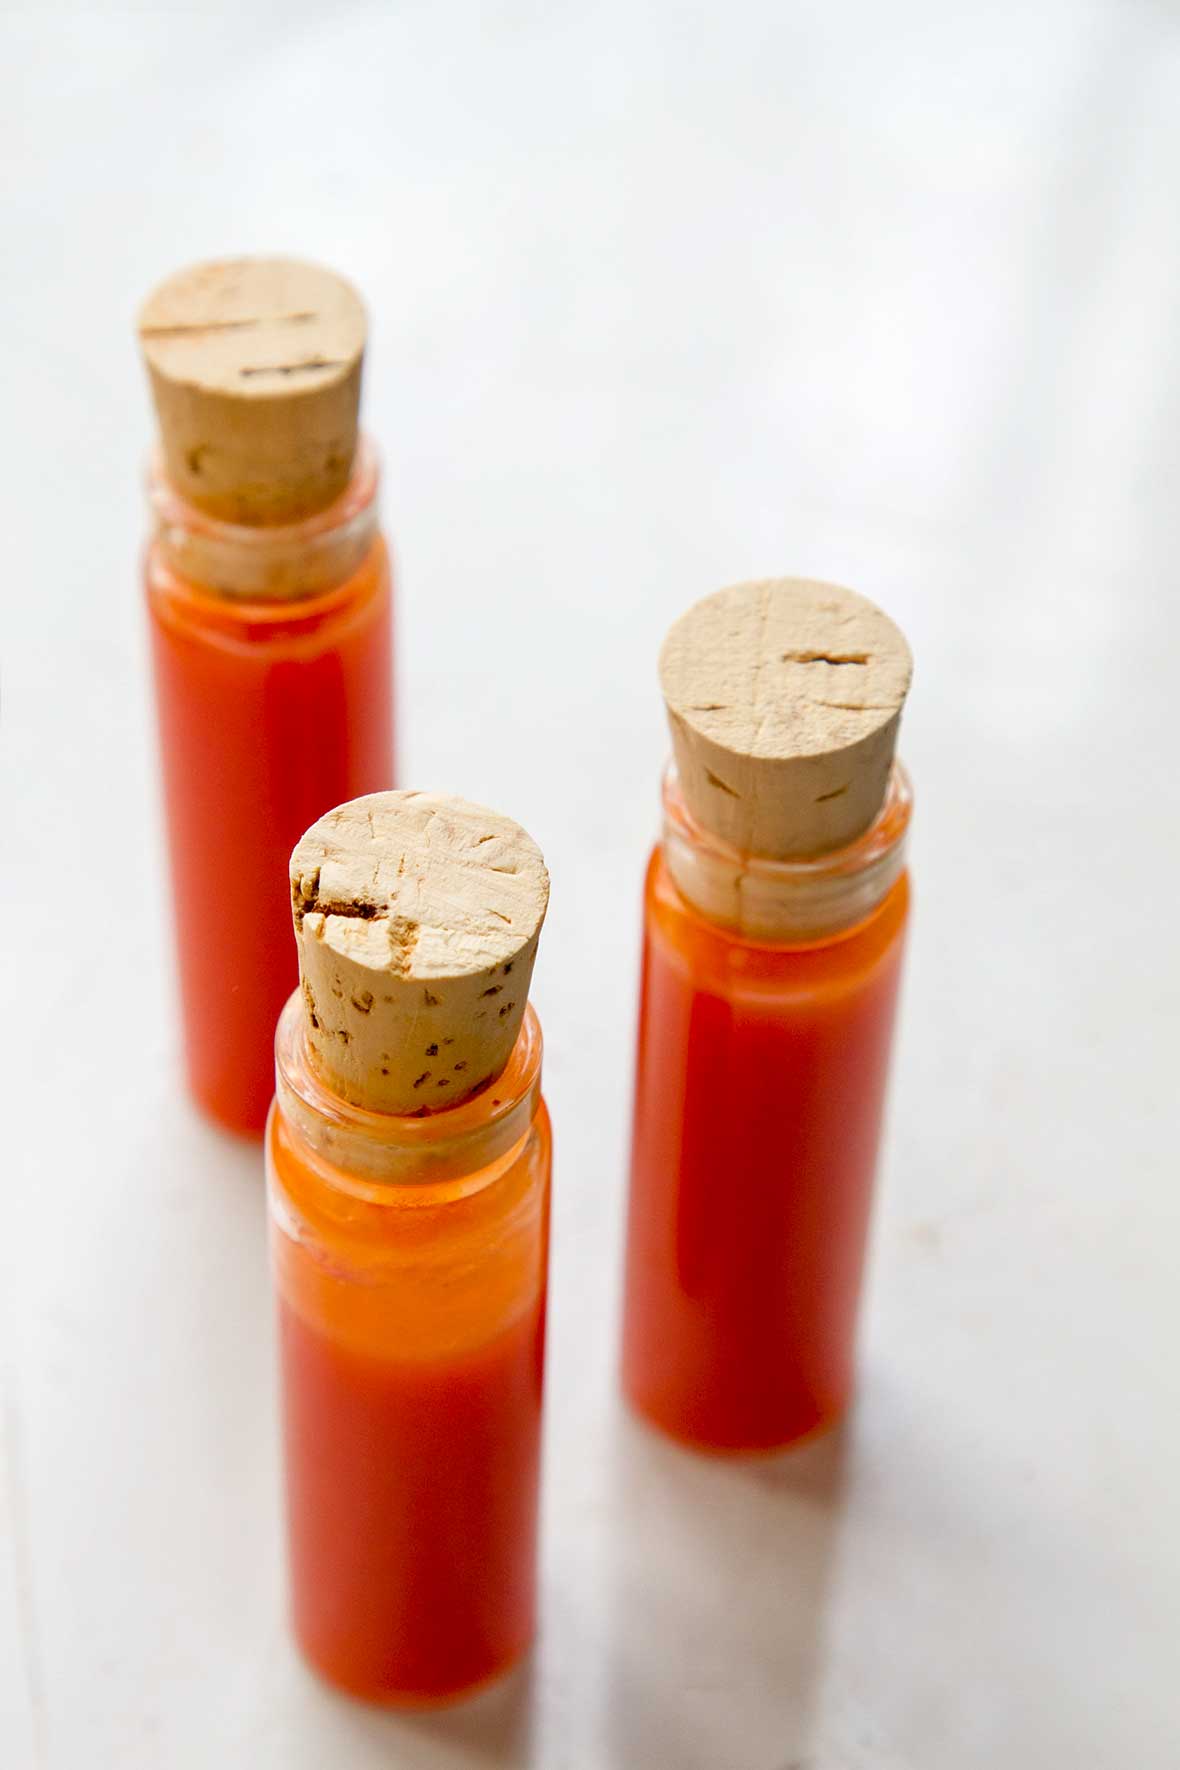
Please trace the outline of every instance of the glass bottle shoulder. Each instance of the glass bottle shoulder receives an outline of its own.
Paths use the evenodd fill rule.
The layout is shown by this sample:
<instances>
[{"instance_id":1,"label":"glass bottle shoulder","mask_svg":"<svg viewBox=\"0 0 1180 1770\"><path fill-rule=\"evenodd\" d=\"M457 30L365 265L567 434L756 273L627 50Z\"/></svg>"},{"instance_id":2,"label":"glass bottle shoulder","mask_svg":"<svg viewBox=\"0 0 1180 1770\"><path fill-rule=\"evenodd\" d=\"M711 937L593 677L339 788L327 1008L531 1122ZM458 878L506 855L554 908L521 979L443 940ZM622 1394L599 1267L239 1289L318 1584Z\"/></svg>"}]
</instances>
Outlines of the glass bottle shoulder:
<instances>
[{"instance_id":1,"label":"glass bottle shoulder","mask_svg":"<svg viewBox=\"0 0 1180 1770\"><path fill-rule=\"evenodd\" d=\"M497 1079L473 1097L441 1112L404 1117L373 1112L342 1100L318 1077L306 1038L301 997L296 990L283 1011L276 1034L276 1096L266 1132L273 1219L286 1236L322 1250L324 1257L349 1268L384 1267L444 1252L446 1259L474 1257L484 1239L509 1236L537 1212L548 1183L551 1142L549 1119L540 1091L542 1041L536 1013L529 1007L507 1068Z\"/></svg>"},{"instance_id":2,"label":"glass bottle shoulder","mask_svg":"<svg viewBox=\"0 0 1180 1770\"><path fill-rule=\"evenodd\" d=\"M702 991L728 992L738 977L749 987L808 989L848 986L872 972L902 940L909 913L910 891L908 872L903 870L882 901L854 925L814 940L769 941L755 939L709 919L683 895L672 876L662 843L655 843L646 872L644 898L645 944Z\"/></svg>"},{"instance_id":3,"label":"glass bottle shoulder","mask_svg":"<svg viewBox=\"0 0 1180 1770\"><path fill-rule=\"evenodd\" d=\"M272 1261L278 1295L313 1331L360 1354L416 1360L451 1355L463 1348L487 1345L538 1308L544 1297L549 1212L551 1145L548 1113L539 1095L531 1121L521 1140L484 1169L440 1181L384 1186L335 1170L309 1149L277 1103L272 1107L266 1139Z\"/></svg>"},{"instance_id":4,"label":"glass bottle shoulder","mask_svg":"<svg viewBox=\"0 0 1180 1770\"><path fill-rule=\"evenodd\" d=\"M273 1214L283 1231L305 1242L312 1240L349 1262L386 1262L392 1249L404 1252L448 1240L461 1241L503 1225L518 1212L534 1209L536 1191L547 1175L551 1154L551 1122L542 1096L537 1096L533 1115L519 1140L485 1164L438 1179L386 1180L348 1170L312 1147L276 1101L272 1106L266 1133L266 1153Z\"/></svg>"},{"instance_id":5,"label":"glass bottle shoulder","mask_svg":"<svg viewBox=\"0 0 1180 1770\"><path fill-rule=\"evenodd\" d=\"M379 531L377 500L379 478L375 450L366 442L359 453L349 485L332 506L298 522L271 528L239 525L213 518L180 499L156 465L149 477L148 495L153 527L145 558L145 586L152 615L164 625L236 640L265 640L320 627L333 620L348 622L389 596L388 550Z\"/></svg>"},{"instance_id":6,"label":"glass bottle shoulder","mask_svg":"<svg viewBox=\"0 0 1180 1770\"><path fill-rule=\"evenodd\" d=\"M363 556L345 579L313 594L286 599L226 596L217 590L179 575L158 539L149 542L144 557L144 586L150 614L157 623L177 633L203 637L228 644L282 643L290 639L322 634L325 629L345 629L359 620L379 618L391 594L391 577L388 550L382 534L374 533Z\"/></svg>"}]
</instances>

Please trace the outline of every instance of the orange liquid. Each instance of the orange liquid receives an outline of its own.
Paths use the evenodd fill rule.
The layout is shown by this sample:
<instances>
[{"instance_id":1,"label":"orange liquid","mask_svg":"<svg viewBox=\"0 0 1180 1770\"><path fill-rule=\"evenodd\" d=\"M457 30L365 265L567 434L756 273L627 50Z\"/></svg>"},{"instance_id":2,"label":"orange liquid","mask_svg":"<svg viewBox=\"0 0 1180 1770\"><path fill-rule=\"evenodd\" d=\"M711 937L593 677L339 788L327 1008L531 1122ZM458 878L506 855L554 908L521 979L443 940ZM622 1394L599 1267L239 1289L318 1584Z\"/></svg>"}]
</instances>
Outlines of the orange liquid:
<instances>
[{"instance_id":1,"label":"orange liquid","mask_svg":"<svg viewBox=\"0 0 1180 1770\"><path fill-rule=\"evenodd\" d=\"M332 592L293 602L241 602L206 593L173 575L155 548L148 553L147 586L189 1081L194 1096L210 1115L236 1132L261 1132L273 1090L273 1037L278 1014L297 981L297 961L290 933L287 868L290 852L308 825L334 804L393 784L391 601L387 550L377 539L356 574ZM232 881L233 904L221 901Z\"/></svg>"},{"instance_id":2,"label":"orange liquid","mask_svg":"<svg viewBox=\"0 0 1180 1770\"><path fill-rule=\"evenodd\" d=\"M683 1442L714 1450L768 1449L789 1443L841 1415L851 1396L855 1328L908 905L905 874L868 919L842 938L797 948L748 942L704 920L677 891L658 848L648 871L626 1280L623 1379L628 1400L649 1420Z\"/></svg>"},{"instance_id":3,"label":"orange liquid","mask_svg":"<svg viewBox=\"0 0 1180 1770\"><path fill-rule=\"evenodd\" d=\"M476 1179L388 1189L388 1202L333 1192L305 1159L277 1110L268 1133L276 1217L299 1222L298 1240L277 1226L273 1237L279 1304L291 1580L296 1637L309 1661L332 1682L362 1697L414 1704L453 1698L502 1672L526 1650L535 1627L536 1542L546 1291L550 1134L543 1104L522 1147Z\"/></svg>"}]
</instances>

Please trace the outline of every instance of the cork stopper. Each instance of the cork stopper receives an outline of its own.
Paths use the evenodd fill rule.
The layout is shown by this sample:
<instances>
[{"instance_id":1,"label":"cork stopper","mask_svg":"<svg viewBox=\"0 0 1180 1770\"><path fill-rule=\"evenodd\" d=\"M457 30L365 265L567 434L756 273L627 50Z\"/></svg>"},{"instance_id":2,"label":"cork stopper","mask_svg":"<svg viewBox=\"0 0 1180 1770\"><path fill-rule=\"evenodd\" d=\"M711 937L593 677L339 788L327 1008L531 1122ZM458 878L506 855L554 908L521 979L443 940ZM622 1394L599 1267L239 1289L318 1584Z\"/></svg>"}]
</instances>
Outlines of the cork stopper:
<instances>
[{"instance_id":1,"label":"cork stopper","mask_svg":"<svg viewBox=\"0 0 1180 1770\"><path fill-rule=\"evenodd\" d=\"M275 257L204 263L178 272L150 294L139 315L138 332L156 409L168 479L185 500L222 521L257 526L291 523L329 506L347 485L355 453L366 319L359 297L347 282L320 266Z\"/></svg>"},{"instance_id":2,"label":"cork stopper","mask_svg":"<svg viewBox=\"0 0 1180 1770\"><path fill-rule=\"evenodd\" d=\"M385 1113L410 1114L452 1107L493 1080L507 1064L522 1022L550 886L540 850L523 829L506 817L458 798L422 792L390 791L355 799L328 812L309 829L295 849L290 862L292 905L309 1039L318 1068L335 1091L354 1104Z\"/></svg>"},{"instance_id":3,"label":"cork stopper","mask_svg":"<svg viewBox=\"0 0 1180 1770\"><path fill-rule=\"evenodd\" d=\"M692 816L709 831L743 853L784 860L818 855L849 843L872 823L885 799L900 718L913 667L909 648L901 632L874 604L852 591L835 585L800 579L775 579L734 585L700 601L671 627L661 652L660 676L683 793Z\"/></svg>"}]
</instances>

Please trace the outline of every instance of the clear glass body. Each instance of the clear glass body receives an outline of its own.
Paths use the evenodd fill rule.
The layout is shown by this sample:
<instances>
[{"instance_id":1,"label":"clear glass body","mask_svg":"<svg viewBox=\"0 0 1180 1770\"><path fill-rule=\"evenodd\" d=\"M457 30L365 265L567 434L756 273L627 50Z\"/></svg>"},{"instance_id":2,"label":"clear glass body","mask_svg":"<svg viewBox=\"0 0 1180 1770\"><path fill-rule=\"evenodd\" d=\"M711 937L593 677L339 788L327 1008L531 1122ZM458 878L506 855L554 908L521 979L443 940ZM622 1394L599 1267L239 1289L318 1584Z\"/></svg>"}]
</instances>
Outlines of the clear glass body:
<instances>
[{"instance_id":1,"label":"clear glass body","mask_svg":"<svg viewBox=\"0 0 1180 1770\"><path fill-rule=\"evenodd\" d=\"M273 1036L280 1009L298 979L290 931L286 864L304 830L333 804L393 785L392 624L389 557L377 528L375 461L366 448L345 492L329 510L286 528L245 528L217 521L183 503L157 473L149 486L154 526L145 569L188 1074L193 1096L212 1117L237 1132L260 1133L273 1088Z\"/></svg>"},{"instance_id":2,"label":"clear glass body","mask_svg":"<svg viewBox=\"0 0 1180 1770\"><path fill-rule=\"evenodd\" d=\"M530 1007L507 1070L480 1094L444 1112L417 1117L377 1114L350 1106L325 1087L312 1065L298 996L281 1016L276 1042L277 1092L266 1136L273 1269L278 1303L292 1601L296 1637L309 1662L334 1684L369 1699L418 1705L451 1699L501 1673L525 1651L534 1633L537 1521L552 1138L540 1087L540 1027Z\"/></svg>"},{"instance_id":3,"label":"clear glass body","mask_svg":"<svg viewBox=\"0 0 1180 1770\"><path fill-rule=\"evenodd\" d=\"M905 775L896 768L887 801L873 827L847 849L808 862L778 863L744 857L720 844L692 821L671 771L664 788L665 829L647 873L624 1312L623 1383L627 1399L645 1418L682 1442L718 1452L767 1450L788 1444L839 1418L851 1396L856 1320L909 901L903 853L912 804ZM732 913L728 927L702 912L701 901Z\"/></svg>"}]
</instances>

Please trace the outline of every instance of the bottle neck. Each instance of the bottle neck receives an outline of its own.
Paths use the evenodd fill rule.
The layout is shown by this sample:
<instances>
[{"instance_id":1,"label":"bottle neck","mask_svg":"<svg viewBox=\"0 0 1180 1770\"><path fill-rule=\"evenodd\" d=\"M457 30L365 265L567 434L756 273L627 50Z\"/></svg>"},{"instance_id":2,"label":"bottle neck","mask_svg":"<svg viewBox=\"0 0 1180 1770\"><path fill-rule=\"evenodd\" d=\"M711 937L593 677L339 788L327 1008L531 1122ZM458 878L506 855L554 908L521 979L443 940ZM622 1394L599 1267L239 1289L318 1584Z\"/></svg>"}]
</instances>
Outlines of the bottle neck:
<instances>
[{"instance_id":1,"label":"bottle neck","mask_svg":"<svg viewBox=\"0 0 1180 1770\"><path fill-rule=\"evenodd\" d=\"M377 531L378 464L372 444L362 438L349 483L340 497L324 510L290 525L250 526L221 521L186 502L165 478L160 457L153 459L148 475L148 498L155 545L171 572L209 593L235 601L294 601L322 594L344 582L358 570L371 547Z\"/></svg>"},{"instance_id":2,"label":"bottle neck","mask_svg":"<svg viewBox=\"0 0 1180 1770\"><path fill-rule=\"evenodd\" d=\"M276 1101L279 1110L307 1147L338 1173L366 1182L401 1185L435 1182L478 1174L513 1152L526 1136L539 1107L543 1044L539 1020L530 1004L507 1067L478 1094L452 1108L428 1114L404 1115L375 1112L351 1104L333 1092L316 1069L306 1030L304 999L297 989L287 1001L276 1031Z\"/></svg>"},{"instance_id":3,"label":"bottle neck","mask_svg":"<svg viewBox=\"0 0 1180 1770\"><path fill-rule=\"evenodd\" d=\"M662 850L669 873L684 898L708 920L753 941L812 944L837 937L865 920L888 894L904 869L906 840L912 809L912 795L906 770L894 762L885 801L872 825L851 844L811 859L780 861L743 854L704 829L688 812L674 765L669 765L664 775Z\"/></svg>"}]
</instances>

